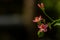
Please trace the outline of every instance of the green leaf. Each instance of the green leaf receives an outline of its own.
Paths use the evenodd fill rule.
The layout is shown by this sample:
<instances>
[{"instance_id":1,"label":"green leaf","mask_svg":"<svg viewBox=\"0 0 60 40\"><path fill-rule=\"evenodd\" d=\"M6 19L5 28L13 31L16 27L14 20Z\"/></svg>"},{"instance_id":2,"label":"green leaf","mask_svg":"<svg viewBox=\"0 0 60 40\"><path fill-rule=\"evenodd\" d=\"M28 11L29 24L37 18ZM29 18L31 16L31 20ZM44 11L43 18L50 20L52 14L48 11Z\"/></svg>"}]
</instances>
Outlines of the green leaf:
<instances>
[{"instance_id":1,"label":"green leaf","mask_svg":"<svg viewBox=\"0 0 60 40\"><path fill-rule=\"evenodd\" d=\"M52 26L60 26L60 19L55 20L52 24L55 24Z\"/></svg>"},{"instance_id":2,"label":"green leaf","mask_svg":"<svg viewBox=\"0 0 60 40\"><path fill-rule=\"evenodd\" d=\"M60 26L60 23L55 23L54 26Z\"/></svg>"},{"instance_id":3,"label":"green leaf","mask_svg":"<svg viewBox=\"0 0 60 40\"><path fill-rule=\"evenodd\" d=\"M37 31L39 32L37 34L39 38L44 36L44 32Z\"/></svg>"}]
</instances>

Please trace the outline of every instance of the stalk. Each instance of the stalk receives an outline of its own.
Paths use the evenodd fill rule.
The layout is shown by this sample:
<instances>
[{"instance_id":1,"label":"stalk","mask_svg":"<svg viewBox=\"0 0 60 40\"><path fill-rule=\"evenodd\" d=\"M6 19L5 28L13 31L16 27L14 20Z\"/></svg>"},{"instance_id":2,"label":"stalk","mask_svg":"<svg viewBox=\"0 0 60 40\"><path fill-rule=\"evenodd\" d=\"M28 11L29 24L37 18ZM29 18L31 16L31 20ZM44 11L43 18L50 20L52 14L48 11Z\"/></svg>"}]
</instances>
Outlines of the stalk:
<instances>
[{"instance_id":1,"label":"stalk","mask_svg":"<svg viewBox=\"0 0 60 40\"><path fill-rule=\"evenodd\" d=\"M43 12L45 15L46 16L52 21L55 21L50 17L48 16L44 10L43 11Z\"/></svg>"}]
</instances>

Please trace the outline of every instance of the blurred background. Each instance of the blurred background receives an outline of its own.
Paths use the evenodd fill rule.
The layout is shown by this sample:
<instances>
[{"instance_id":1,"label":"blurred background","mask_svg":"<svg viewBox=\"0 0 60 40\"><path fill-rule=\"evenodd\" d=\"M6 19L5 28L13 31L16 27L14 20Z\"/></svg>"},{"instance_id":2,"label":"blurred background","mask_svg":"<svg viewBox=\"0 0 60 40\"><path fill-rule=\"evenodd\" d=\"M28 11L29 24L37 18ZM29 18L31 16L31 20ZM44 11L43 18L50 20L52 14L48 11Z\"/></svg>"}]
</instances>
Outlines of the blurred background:
<instances>
[{"instance_id":1,"label":"blurred background","mask_svg":"<svg viewBox=\"0 0 60 40\"><path fill-rule=\"evenodd\" d=\"M38 28L36 27L36 23L35 25L32 21L36 15L37 16L42 15L45 19L46 17L46 19L49 23L50 20L45 16L41 10L41 9L38 8L37 4L43 2L45 6L45 10L48 15L53 19L55 20L56 19L60 18L60 0L0 0L0 40L60 40L60 27L59 26L55 27L51 27L53 28L50 32L48 29L48 31L43 38L38 38L37 34Z\"/></svg>"},{"instance_id":2,"label":"blurred background","mask_svg":"<svg viewBox=\"0 0 60 40\"><path fill-rule=\"evenodd\" d=\"M32 27L32 22L33 8L33 0L0 0L0 40L30 40L32 39L32 32L31 33L32 29L31 31ZM31 39L30 39L30 38L31 38Z\"/></svg>"}]
</instances>

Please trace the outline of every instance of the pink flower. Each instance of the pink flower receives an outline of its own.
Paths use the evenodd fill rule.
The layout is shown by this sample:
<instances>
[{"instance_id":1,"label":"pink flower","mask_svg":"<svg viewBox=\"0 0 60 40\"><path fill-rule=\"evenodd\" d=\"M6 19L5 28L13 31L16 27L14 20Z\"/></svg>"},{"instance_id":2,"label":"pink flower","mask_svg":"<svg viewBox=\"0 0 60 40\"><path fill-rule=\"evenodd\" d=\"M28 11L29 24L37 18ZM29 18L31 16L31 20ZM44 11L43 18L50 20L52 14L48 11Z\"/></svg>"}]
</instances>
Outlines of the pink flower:
<instances>
[{"instance_id":1,"label":"pink flower","mask_svg":"<svg viewBox=\"0 0 60 40\"><path fill-rule=\"evenodd\" d=\"M33 22L38 22L42 20L42 17L40 15L39 17L35 17L35 21L34 19Z\"/></svg>"},{"instance_id":2,"label":"pink flower","mask_svg":"<svg viewBox=\"0 0 60 40\"><path fill-rule=\"evenodd\" d=\"M42 2L41 4L36 4L39 6L37 7L44 8L44 4Z\"/></svg>"},{"instance_id":3,"label":"pink flower","mask_svg":"<svg viewBox=\"0 0 60 40\"><path fill-rule=\"evenodd\" d=\"M40 24L42 25L38 25L38 27L40 30L40 32L47 32L47 29L48 25L46 24Z\"/></svg>"}]
</instances>

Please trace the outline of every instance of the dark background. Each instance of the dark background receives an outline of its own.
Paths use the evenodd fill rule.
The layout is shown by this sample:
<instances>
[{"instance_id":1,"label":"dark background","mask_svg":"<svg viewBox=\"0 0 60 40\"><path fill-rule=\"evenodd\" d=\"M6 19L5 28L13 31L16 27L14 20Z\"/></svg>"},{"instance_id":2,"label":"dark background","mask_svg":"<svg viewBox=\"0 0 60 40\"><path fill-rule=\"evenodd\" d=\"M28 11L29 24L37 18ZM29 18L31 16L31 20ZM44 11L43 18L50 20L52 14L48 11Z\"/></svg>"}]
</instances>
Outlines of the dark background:
<instances>
[{"instance_id":1,"label":"dark background","mask_svg":"<svg viewBox=\"0 0 60 40\"><path fill-rule=\"evenodd\" d=\"M0 40L27 40L28 37L27 36L28 36L28 34L26 29L23 23L21 22L22 20L20 16L20 21L18 21L19 20L19 18L17 17L18 15L22 15L22 8L23 8L23 0L0 0ZM18 19L17 21L19 22L14 21L17 18ZM14 16L14 14L17 15L17 16ZM19 14L17 15L17 14ZM14 18L16 18L14 19ZM12 18L12 19L11 18ZM14 21L14 22L13 21Z\"/></svg>"}]
</instances>

